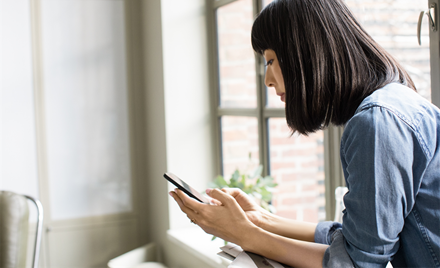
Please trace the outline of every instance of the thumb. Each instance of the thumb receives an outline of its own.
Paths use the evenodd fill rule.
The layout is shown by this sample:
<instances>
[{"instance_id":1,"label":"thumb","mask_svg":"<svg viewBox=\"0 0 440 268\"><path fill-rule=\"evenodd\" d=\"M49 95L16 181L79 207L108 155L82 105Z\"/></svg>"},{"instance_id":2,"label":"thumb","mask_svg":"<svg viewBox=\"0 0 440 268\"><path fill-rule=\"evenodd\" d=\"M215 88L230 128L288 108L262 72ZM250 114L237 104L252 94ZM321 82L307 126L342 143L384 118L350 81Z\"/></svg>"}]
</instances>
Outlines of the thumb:
<instances>
[{"instance_id":1,"label":"thumb","mask_svg":"<svg viewBox=\"0 0 440 268\"><path fill-rule=\"evenodd\" d=\"M223 204L229 204L235 200L230 194L226 193L219 189L207 189L206 192L209 196L219 201Z\"/></svg>"},{"instance_id":2,"label":"thumb","mask_svg":"<svg viewBox=\"0 0 440 268\"><path fill-rule=\"evenodd\" d=\"M237 197L242 195L246 195L241 189L237 188L224 188L220 190L230 195L235 198L237 198Z\"/></svg>"}]
</instances>

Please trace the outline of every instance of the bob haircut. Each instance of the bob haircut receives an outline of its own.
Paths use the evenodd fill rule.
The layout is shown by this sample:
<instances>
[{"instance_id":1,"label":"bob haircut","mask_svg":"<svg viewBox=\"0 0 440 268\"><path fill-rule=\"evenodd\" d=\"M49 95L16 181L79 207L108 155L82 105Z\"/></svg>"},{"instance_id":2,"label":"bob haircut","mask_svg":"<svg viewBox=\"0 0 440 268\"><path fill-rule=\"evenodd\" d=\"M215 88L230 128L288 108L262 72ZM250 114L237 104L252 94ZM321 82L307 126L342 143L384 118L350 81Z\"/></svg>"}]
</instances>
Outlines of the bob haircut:
<instances>
[{"instance_id":1,"label":"bob haircut","mask_svg":"<svg viewBox=\"0 0 440 268\"><path fill-rule=\"evenodd\" d=\"M252 29L252 45L255 52L263 56L265 50L270 49L276 53L284 80L285 87L286 117L287 123L293 134L297 131L302 134L306 134L322 129L332 123L336 125L343 125L351 118L362 101L376 90L392 82L397 82L416 90L410 77L397 61L369 36L356 20L350 11L341 0L275 0L262 10L254 22Z\"/></svg>"}]
</instances>

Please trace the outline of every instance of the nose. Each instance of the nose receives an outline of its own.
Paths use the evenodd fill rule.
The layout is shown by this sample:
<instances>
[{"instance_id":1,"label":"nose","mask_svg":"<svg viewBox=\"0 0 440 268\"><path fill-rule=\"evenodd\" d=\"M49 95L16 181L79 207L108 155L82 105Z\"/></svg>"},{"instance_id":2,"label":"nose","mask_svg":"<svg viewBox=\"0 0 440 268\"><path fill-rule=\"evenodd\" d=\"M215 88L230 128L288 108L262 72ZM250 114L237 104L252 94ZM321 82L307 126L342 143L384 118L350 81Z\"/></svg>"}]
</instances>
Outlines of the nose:
<instances>
[{"instance_id":1,"label":"nose","mask_svg":"<svg viewBox=\"0 0 440 268\"><path fill-rule=\"evenodd\" d=\"M268 66L266 69L265 80L265 82L264 80L266 86L269 87L275 87L275 80L273 74L273 72L272 72L270 67L272 66Z\"/></svg>"}]
</instances>

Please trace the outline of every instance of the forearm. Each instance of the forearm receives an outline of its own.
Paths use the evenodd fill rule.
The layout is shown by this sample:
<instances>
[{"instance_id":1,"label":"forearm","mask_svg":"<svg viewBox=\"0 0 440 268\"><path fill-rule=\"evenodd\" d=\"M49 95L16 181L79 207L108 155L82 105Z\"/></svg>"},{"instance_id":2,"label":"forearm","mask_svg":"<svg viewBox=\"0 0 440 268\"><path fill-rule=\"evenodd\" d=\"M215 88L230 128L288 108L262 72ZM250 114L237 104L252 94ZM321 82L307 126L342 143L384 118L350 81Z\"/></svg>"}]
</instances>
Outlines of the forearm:
<instances>
[{"instance_id":1,"label":"forearm","mask_svg":"<svg viewBox=\"0 0 440 268\"><path fill-rule=\"evenodd\" d=\"M263 213L263 219L258 226L269 232L280 235L285 237L303 241L314 242L315 231L317 224L289 219L277 216L273 214L267 213Z\"/></svg>"},{"instance_id":2,"label":"forearm","mask_svg":"<svg viewBox=\"0 0 440 268\"><path fill-rule=\"evenodd\" d=\"M281 236L267 231L257 227L252 227L247 233L247 235L243 236L240 246L245 250L258 254L293 267L322 267L322 262L325 252L328 247L327 245L296 240Z\"/></svg>"}]
</instances>

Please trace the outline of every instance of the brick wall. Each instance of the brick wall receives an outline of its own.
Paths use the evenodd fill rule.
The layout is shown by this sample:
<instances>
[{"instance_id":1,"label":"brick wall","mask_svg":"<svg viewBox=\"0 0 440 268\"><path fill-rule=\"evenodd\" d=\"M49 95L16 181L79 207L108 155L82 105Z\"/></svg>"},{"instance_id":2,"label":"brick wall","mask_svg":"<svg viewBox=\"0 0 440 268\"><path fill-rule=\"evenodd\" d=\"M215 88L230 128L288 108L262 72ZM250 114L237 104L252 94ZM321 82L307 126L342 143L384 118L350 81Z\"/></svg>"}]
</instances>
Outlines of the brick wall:
<instances>
[{"instance_id":1,"label":"brick wall","mask_svg":"<svg viewBox=\"0 0 440 268\"><path fill-rule=\"evenodd\" d=\"M428 0L346 0L346 2L361 24L372 37L403 65L413 79L419 93L430 101L430 72L429 49L429 33L428 18L425 16L422 27L422 46L419 46L417 40L417 24L420 11L426 10L428 6Z\"/></svg>"},{"instance_id":2,"label":"brick wall","mask_svg":"<svg viewBox=\"0 0 440 268\"><path fill-rule=\"evenodd\" d=\"M269 120L270 134L270 158L271 174L276 180L279 185L274 196L273 204L277 210L276 214L289 218L314 222L325 219L325 210L324 163L323 130L308 136L298 135L290 136L290 132L287 126L284 118L274 118Z\"/></svg>"},{"instance_id":3,"label":"brick wall","mask_svg":"<svg viewBox=\"0 0 440 268\"><path fill-rule=\"evenodd\" d=\"M241 172L245 172L252 175L252 172L259 164L258 130L257 119L252 117L230 116L223 116L221 120L222 138L223 171L227 179L238 168Z\"/></svg>"},{"instance_id":4,"label":"brick wall","mask_svg":"<svg viewBox=\"0 0 440 268\"><path fill-rule=\"evenodd\" d=\"M252 0L241 0L222 7L217 10L218 48L220 84L221 104L224 107L239 107L244 108L255 107L257 103L256 92L256 85L255 62L254 53L251 46L250 39L250 35L253 19Z\"/></svg>"}]
</instances>

